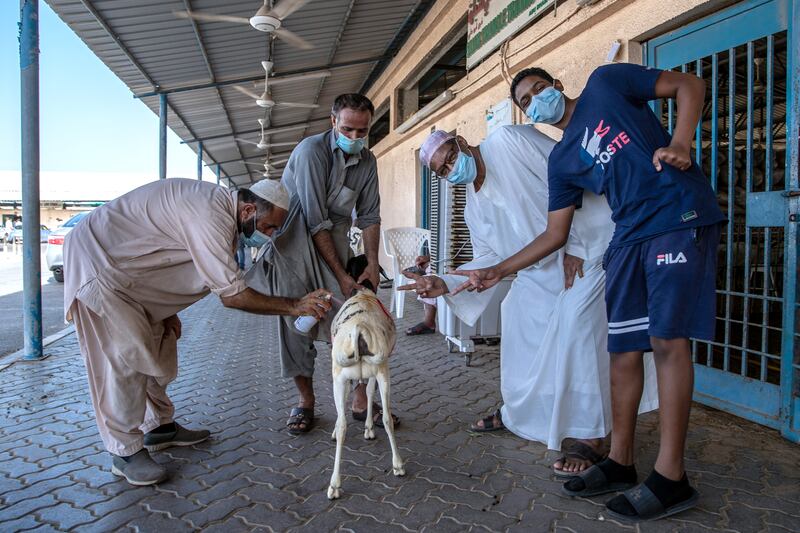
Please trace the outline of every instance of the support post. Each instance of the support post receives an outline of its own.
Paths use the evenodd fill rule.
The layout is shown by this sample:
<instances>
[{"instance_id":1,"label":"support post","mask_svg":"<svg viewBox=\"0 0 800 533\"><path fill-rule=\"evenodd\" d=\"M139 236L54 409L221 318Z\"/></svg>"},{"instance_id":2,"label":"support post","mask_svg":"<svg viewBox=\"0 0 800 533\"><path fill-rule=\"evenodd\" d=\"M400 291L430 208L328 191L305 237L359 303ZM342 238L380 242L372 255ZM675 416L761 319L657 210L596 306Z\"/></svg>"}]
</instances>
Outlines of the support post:
<instances>
[{"instance_id":1,"label":"support post","mask_svg":"<svg viewBox=\"0 0 800 533\"><path fill-rule=\"evenodd\" d=\"M40 231L40 203L39 114L39 49L38 0L20 0L20 32L21 124L21 159L23 226L23 316L24 338L24 359L34 360L43 358L42 329L41 258Z\"/></svg>"},{"instance_id":2,"label":"support post","mask_svg":"<svg viewBox=\"0 0 800 533\"><path fill-rule=\"evenodd\" d=\"M203 161L203 143L201 140L198 144L198 150L197 155L198 153L197 166L197 180L202 181Z\"/></svg>"},{"instance_id":3,"label":"support post","mask_svg":"<svg viewBox=\"0 0 800 533\"><path fill-rule=\"evenodd\" d=\"M221 167L220 163L216 164L216 184L220 186Z\"/></svg>"},{"instance_id":4,"label":"support post","mask_svg":"<svg viewBox=\"0 0 800 533\"><path fill-rule=\"evenodd\" d=\"M167 175L167 95L163 93L159 95L159 179L166 179Z\"/></svg>"}]
</instances>

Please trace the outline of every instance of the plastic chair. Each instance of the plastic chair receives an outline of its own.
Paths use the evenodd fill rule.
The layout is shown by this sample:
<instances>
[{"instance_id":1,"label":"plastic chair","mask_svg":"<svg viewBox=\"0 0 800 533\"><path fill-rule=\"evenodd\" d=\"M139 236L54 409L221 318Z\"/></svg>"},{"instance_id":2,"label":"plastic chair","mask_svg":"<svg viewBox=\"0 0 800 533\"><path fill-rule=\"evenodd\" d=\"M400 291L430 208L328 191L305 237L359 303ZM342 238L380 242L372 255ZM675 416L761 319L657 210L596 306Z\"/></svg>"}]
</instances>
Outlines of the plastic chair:
<instances>
[{"instance_id":1,"label":"plastic chair","mask_svg":"<svg viewBox=\"0 0 800 533\"><path fill-rule=\"evenodd\" d=\"M402 269L414 266L416 258L419 254L421 246L426 240L430 242L430 231L425 229L413 227L401 227L382 230L385 254L391 259L394 273L394 282L392 290L392 298L390 308L393 309L397 318L403 318L405 291L398 291L397 287L411 282L402 273Z\"/></svg>"}]
</instances>

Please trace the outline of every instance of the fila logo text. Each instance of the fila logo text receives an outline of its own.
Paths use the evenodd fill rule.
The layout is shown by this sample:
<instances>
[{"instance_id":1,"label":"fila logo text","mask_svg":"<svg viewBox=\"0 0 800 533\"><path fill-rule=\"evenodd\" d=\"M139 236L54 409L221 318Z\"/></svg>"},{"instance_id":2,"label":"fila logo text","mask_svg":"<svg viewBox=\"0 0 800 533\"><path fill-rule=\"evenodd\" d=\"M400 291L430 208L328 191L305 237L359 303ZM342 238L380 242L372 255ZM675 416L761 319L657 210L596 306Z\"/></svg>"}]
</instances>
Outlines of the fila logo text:
<instances>
[{"instance_id":1,"label":"fila logo text","mask_svg":"<svg viewBox=\"0 0 800 533\"><path fill-rule=\"evenodd\" d=\"M657 255L657 265L670 264L687 263L687 260L685 256L681 251L676 255L669 253L661 254Z\"/></svg>"}]
</instances>

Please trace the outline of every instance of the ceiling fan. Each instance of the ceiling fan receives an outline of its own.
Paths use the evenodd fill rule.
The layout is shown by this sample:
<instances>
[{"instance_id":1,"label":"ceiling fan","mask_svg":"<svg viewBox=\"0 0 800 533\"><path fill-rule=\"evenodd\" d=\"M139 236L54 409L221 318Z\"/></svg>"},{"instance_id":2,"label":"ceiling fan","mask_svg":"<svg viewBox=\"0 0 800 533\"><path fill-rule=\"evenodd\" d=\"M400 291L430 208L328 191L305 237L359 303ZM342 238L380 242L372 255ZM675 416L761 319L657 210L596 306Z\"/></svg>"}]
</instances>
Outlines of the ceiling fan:
<instances>
[{"instance_id":1,"label":"ceiling fan","mask_svg":"<svg viewBox=\"0 0 800 533\"><path fill-rule=\"evenodd\" d=\"M294 47L306 50L312 49L313 45L295 33L281 27L284 19L308 3L311 0L280 0L275 7L270 8L267 0L263 4L254 15L250 18L187 10L174 12L175 16L206 22L224 22L249 24L255 29L266 33L270 33Z\"/></svg>"},{"instance_id":2,"label":"ceiling fan","mask_svg":"<svg viewBox=\"0 0 800 533\"><path fill-rule=\"evenodd\" d=\"M263 166L266 172L272 171L276 171L280 170L274 165L280 165L287 162L289 158L282 158L284 159L273 160L271 161L268 159L261 163L254 163L245 161L243 164L253 166Z\"/></svg>"},{"instance_id":3,"label":"ceiling fan","mask_svg":"<svg viewBox=\"0 0 800 533\"><path fill-rule=\"evenodd\" d=\"M275 102L272 98L269 86L269 76L273 65L272 61L262 61L261 64L265 71L265 85L262 94L258 95L250 90L240 86L233 86L233 88L255 100L258 106L269 109L274 107L295 108L302 108L313 109L319 107L318 104L297 103L283 102ZM326 73L320 73L320 77L328 74Z\"/></svg>"},{"instance_id":4,"label":"ceiling fan","mask_svg":"<svg viewBox=\"0 0 800 533\"><path fill-rule=\"evenodd\" d=\"M233 140L240 142L248 144L254 145L260 150L264 150L277 147L285 147L298 145L299 141L285 142L272 143L268 143L262 138L257 142L237 137Z\"/></svg>"}]
</instances>

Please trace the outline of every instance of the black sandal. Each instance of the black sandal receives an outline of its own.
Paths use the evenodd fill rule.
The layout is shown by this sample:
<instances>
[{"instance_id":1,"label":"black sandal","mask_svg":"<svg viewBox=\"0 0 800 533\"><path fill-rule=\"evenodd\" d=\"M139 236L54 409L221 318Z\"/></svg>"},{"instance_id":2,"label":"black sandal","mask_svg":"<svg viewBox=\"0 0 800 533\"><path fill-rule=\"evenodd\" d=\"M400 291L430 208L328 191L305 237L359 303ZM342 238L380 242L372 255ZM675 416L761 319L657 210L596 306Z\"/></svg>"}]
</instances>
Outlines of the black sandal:
<instances>
[{"instance_id":1,"label":"black sandal","mask_svg":"<svg viewBox=\"0 0 800 533\"><path fill-rule=\"evenodd\" d=\"M423 322L422 322L406 330L406 335L411 336L429 334L437 333L435 329L428 326Z\"/></svg>"},{"instance_id":2,"label":"black sandal","mask_svg":"<svg viewBox=\"0 0 800 533\"><path fill-rule=\"evenodd\" d=\"M383 417L383 411L381 407L376 404L373 404L373 421L374 425L380 428L384 428ZM351 410L352 417L355 421L366 422L367 414L367 410L360 411ZM396 415L392 414L393 425L395 429L400 425L400 420Z\"/></svg>"},{"instance_id":3,"label":"black sandal","mask_svg":"<svg viewBox=\"0 0 800 533\"><path fill-rule=\"evenodd\" d=\"M313 426L314 414L314 409L296 407L291 410L289 419L286 424L288 428L289 433L293 435L298 435L309 432Z\"/></svg>"},{"instance_id":4,"label":"black sandal","mask_svg":"<svg viewBox=\"0 0 800 533\"><path fill-rule=\"evenodd\" d=\"M635 486L636 482L618 481L613 481L608 478L604 470L596 464L574 476L570 476L570 480L562 486L562 492L566 495L572 497L588 497L623 491ZM572 478L580 478L583 482L584 488L580 490L571 490L566 487L572 483Z\"/></svg>"},{"instance_id":5,"label":"black sandal","mask_svg":"<svg viewBox=\"0 0 800 533\"><path fill-rule=\"evenodd\" d=\"M483 427L480 427L475 424L471 424L469 428L472 432L480 433L497 431L505 429L505 427L502 422L500 409L497 409L493 414L482 419ZM495 417L498 421L498 425L495 425L494 421Z\"/></svg>"},{"instance_id":6,"label":"black sandal","mask_svg":"<svg viewBox=\"0 0 800 533\"><path fill-rule=\"evenodd\" d=\"M570 445L562 456L555 461L565 463L567 459L577 459L592 462L590 466L581 471L571 472L556 468L553 464L553 471L555 476L559 478L568 478L577 476L584 471L603 459L606 456L596 452L593 448L584 442L576 441Z\"/></svg>"},{"instance_id":7,"label":"black sandal","mask_svg":"<svg viewBox=\"0 0 800 533\"><path fill-rule=\"evenodd\" d=\"M625 498L637 513L636 515L628 515L616 512L607 506L607 513L612 517L623 522L634 523L657 520L685 511L696 506L699 499L699 494L694 488L690 487L690 495L685 499L666 508L658 497L644 482L620 494L619 498Z\"/></svg>"}]
</instances>

